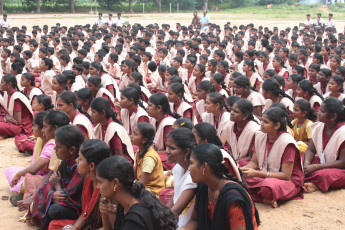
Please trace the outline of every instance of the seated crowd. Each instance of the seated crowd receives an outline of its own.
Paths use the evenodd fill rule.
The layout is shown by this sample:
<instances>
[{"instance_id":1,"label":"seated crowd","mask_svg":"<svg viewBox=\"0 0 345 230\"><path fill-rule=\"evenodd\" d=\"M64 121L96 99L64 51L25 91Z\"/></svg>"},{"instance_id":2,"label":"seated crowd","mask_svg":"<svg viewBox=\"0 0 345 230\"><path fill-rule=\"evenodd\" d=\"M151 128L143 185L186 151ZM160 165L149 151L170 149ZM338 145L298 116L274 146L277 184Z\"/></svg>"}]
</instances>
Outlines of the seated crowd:
<instances>
[{"instance_id":1,"label":"seated crowd","mask_svg":"<svg viewBox=\"0 0 345 230\"><path fill-rule=\"evenodd\" d=\"M35 26L30 33L25 26L0 31L1 49L0 139L12 137L19 151L32 158L30 167L10 167L4 171L12 193L9 201L25 214L21 220L44 229L122 229L218 229L257 229L261 221L254 202L262 202L275 208L282 202L303 198L304 194L319 190L325 193L331 189L345 188L345 111L344 107L345 51L345 34L337 32L334 27L306 27L300 30L296 27L283 30L256 27L252 24L239 26L210 24L208 30L201 32L200 25L183 26L176 22L176 30L172 30L168 24L132 25L117 26L78 25L68 28L57 23L52 28Z\"/></svg>"}]
</instances>

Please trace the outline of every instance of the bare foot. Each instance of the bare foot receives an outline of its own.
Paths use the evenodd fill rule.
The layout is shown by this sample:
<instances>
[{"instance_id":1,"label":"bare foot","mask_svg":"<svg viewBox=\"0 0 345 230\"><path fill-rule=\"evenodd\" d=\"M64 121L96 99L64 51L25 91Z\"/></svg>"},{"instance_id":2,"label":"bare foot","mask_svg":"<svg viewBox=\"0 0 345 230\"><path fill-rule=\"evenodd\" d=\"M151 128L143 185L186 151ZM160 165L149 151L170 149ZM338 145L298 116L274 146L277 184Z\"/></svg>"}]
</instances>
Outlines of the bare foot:
<instances>
[{"instance_id":1,"label":"bare foot","mask_svg":"<svg viewBox=\"0 0 345 230\"><path fill-rule=\"evenodd\" d=\"M18 209L20 212L23 211L28 210L32 202L33 201L31 197L27 198L28 199L18 201Z\"/></svg>"},{"instance_id":2,"label":"bare foot","mask_svg":"<svg viewBox=\"0 0 345 230\"><path fill-rule=\"evenodd\" d=\"M304 183L304 191L308 193L311 193L316 191L320 189L314 184L312 183Z\"/></svg>"},{"instance_id":3,"label":"bare foot","mask_svg":"<svg viewBox=\"0 0 345 230\"><path fill-rule=\"evenodd\" d=\"M271 205L272 208L278 208L278 205L276 200L269 200L265 199L262 201L266 204Z\"/></svg>"}]
</instances>

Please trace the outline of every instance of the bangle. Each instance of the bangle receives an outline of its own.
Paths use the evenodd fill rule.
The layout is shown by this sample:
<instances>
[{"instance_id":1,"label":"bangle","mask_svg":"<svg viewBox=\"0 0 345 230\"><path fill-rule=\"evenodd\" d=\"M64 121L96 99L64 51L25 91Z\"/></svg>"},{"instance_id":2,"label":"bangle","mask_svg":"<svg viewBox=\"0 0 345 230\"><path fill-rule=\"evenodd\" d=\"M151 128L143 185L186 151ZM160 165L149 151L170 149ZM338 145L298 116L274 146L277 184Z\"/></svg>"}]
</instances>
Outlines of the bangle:
<instances>
[{"instance_id":1,"label":"bangle","mask_svg":"<svg viewBox=\"0 0 345 230\"><path fill-rule=\"evenodd\" d=\"M314 165L316 169L317 171L318 169L318 168L317 164L314 164Z\"/></svg>"}]
</instances>

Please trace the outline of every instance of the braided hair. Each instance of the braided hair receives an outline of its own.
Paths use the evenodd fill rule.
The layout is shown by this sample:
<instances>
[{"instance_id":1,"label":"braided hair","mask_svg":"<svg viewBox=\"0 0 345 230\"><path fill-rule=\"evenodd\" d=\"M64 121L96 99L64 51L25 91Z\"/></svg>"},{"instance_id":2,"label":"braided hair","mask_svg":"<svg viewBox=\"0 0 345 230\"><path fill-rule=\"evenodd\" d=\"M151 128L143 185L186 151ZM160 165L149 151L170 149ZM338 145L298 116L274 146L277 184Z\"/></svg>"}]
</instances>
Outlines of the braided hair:
<instances>
[{"instance_id":1,"label":"braided hair","mask_svg":"<svg viewBox=\"0 0 345 230\"><path fill-rule=\"evenodd\" d=\"M238 107L242 114L247 114L248 116L247 120L256 122L257 123L258 123L255 119L253 114L254 110L253 104L248 100L246 99L241 99L235 102L235 105L236 103Z\"/></svg>"},{"instance_id":2,"label":"braided hair","mask_svg":"<svg viewBox=\"0 0 345 230\"><path fill-rule=\"evenodd\" d=\"M149 99L149 103L150 102L156 106L156 107L161 106L162 108L163 115L167 114L177 119L181 117L180 115L176 113L172 113L168 99L163 93L156 93L152 95L151 95Z\"/></svg>"},{"instance_id":3,"label":"braided hair","mask_svg":"<svg viewBox=\"0 0 345 230\"><path fill-rule=\"evenodd\" d=\"M311 81L309 80L303 80L299 82L298 86L305 92L307 91L308 92L310 97L314 96L312 95L316 95L318 96L323 100L324 100L323 96L316 90L318 89L315 89Z\"/></svg>"},{"instance_id":4,"label":"braided hair","mask_svg":"<svg viewBox=\"0 0 345 230\"><path fill-rule=\"evenodd\" d=\"M280 86L276 79L274 79L270 78L272 79L268 79L263 83L262 87L265 91L269 91L274 95L278 97L280 96L285 97L289 99L293 102L295 101L287 94L285 92L283 88L284 88L284 85L281 89Z\"/></svg>"},{"instance_id":5,"label":"braided hair","mask_svg":"<svg viewBox=\"0 0 345 230\"><path fill-rule=\"evenodd\" d=\"M77 98L76 94L70 91L65 91L57 98L59 98L67 104L72 104L74 108L80 112L81 113L85 115L90 121L92 124L92 119L89 114L82 109L78 104Z\"/></svg>"},{"instance_id":6,"label":"braided hair","mask_svg":"<svg viewBox=\"0 0 345 230\"><path fill-rule=\"evenodd\" d=\"M154 137L155 139L156 130L154 126L149 123L143 122L139 122L141 123L137 123L136 127L138 128L142 137L147 139L146 145L145 146L142 152L141 151L139 157L142 158L144 157L147 152L149 148L153 143Z\"/></svg>"},{"instance_id":7,"label":"braided hair","mask_svg":"<svg viewBox=\"0 0 345 230\"><path fill-rule=\"evenodd\" d=\"M139 93L136 89L132 87L128 87L121 91L121 95L122 95L128 99L133 99L133 101L135 105L139 105L141 107L146 111L146 109L141 100L140 101L141 97L140 98L141 94L139 94Z\"/></svg>"},{"instance_id":8,"label":"braided hair","mask_svg":"<svg viewBox=\"0 0 345 230\"><path fill-rule=\"evenodd\" d=\"M98 97L94 99L91 104L91 108L99 113L102 113L104 110L106 117L106 119L112 118L114 122L118 123L118 124L122 125L122 124L117 118L117 114L112 108L110 102L106 99L102 97Z\"/></svg>"},{"instance_id":9,"label":"braided hair","mask_svg":"<svg viewBox=\"0 0 345 230\"><path fill-rule=\"evenodd\" d=\"M223 75L219 73L216 73L212 75L212 77L216 82L216 83L221 85L223 89L226 89L226 87L224 83L224 77Z\"/></svg>"}]
</instances>

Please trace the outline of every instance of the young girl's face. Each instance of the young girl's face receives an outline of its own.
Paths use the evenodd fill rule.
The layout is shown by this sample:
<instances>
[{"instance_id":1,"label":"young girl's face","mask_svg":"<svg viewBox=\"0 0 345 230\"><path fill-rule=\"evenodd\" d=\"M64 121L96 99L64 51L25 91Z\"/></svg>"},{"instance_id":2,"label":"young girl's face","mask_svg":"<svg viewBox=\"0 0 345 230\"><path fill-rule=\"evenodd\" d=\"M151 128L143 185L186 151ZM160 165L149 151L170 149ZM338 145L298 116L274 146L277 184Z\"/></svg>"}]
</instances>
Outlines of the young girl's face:
<instances>
[{"instance_id":1,"label":"young girl's face","mask_svg":"<svg viewBox=\"0 0 345 230\"><path fill-rule=\"evenodd\" d=\"M337 62L336 58L331 58L330 61L330 65L331 69L335 69L339 67L339 63Z\"/></svg>"},{"instance_id":2,"label":"young girl's face","mask_svg":"<svg viewBox=\"0 0 345 230\"><path fill-rule=\"evenodd\" d=\"M131 69L125 64L123 64L123 72L127 74L130 74L131 73Z\"/></svg>"},{"instance_id":3,"label":"young girl's face","mask_svg":"<svg viewBox=\"0 0 345 230\"><path fill-rule=\"evenodd\" d=\"M43 128L41 129L38 124L36 124L34 123L32 127L33 133L34 136L37 137L43 137Z\"/></svg>"},{"instance_id":4,"label":"young girl's face","mask_svg":"<svg viewBox=\"0 0 345 230\"><path fill-rule=\"evenodd\" d=\"M296 103L295 103L293 108L293 112L292 112L294 119L301 120L304 118L305 118L307 112L306 111L302 111L300 108L300 106Z\"/></svg>"},{"instance_id":5,"label":"young girl's face","mask_svg":"<svg viewBox=\"0 0 345 230\"><path fill-rule=\"evenodd\" d=\"M193 65L187 58L185 62L185 67L189 69L194 67L193 66Z\"/></svg>"},{"instance_id":6,"label":"young girl's face","mask_svg":"<svg viewBox=\"0 0 345 230\"><path fill-rule=\"evenodd\" d=\"M55 136L55 128L51 126L48 122L47 123L45 119L43 122L43 134L45 137L45 138L49 140L54 138Z\"/></svg>"},{"instance_id":7,"label":"young girl's face","mask_svg":"<svg viewBox=\"0 0 345 230\"><path fill-rule=\"evenodd\" d=\"M300 97L304 98L305 97L305 93L301 87L299 86L297 86L296 93L298 97Z\"/></svg>"},{"instance_id":8,"label":"young girl's face","mask_svg":"<svg viewBox=\"0 0 345 230\"><path fill-rule=\"evenodd\" d=\"M128 108L132 106L133 104L133 100L131 100L126 97L122 94L121 93L120 100L120 104L122 108Z\"/></svg>"},{"instance_id":9,"label":"young girl's face","mask_svg":"<svg viewBox=\"0 0 345 230\"><path fill-rule=\"evenodd\" d=\"M249 67L245 62L243 65L243 72L245 73L249 72Z\"/></svg>"},{"instance_id":10,"label":"young girl's face","mask_svg":"<svg viewBox=\"0 0 345 230\"><path fill-rule=\"evenodd\" d=\"M43 112L44 112L44 107L43 105L38 103L37 98L36 96L32 102L32 107L33 111L38 112L36 113Z\"/></svg>"},{"instance_id":11,"label":"young girl's face","mask_svg":"<svg viewBox=\"0 0 345 230\"><path fill-rule=\"evenodd\" d=\"M21 78L21 82L20 82L22 87L26 87L30 86L30 81L28 81L22 74Z\"/></svg>"},{"instance_id":12,"label":"young girl's face","mask_svg":"<svg viewBox=\"0 0 345 230\"><path fill-rule=\"evenodd\" d=\"M308 74L309 78L315 79L317 75L318 72L314 69L313 68L309 68L309 70Z\"/></svg>"},{"instance_id":13,"label":"young girl's face","mask_svg":"<svg viewBox=\"0 0 345 230\"><path fill-rule=\"evenodd\" d=\"M193 153L190 158L190 164L188 168L189 169L192 180L194 183L198 183L203 181L203 170L204 170L193 156Z\"/></svg>"},{"instance_id":14,"label":"young girl's face","mask_svg":"<svg viewBox=\"0 0 345 230\"><path fill-rule=\"evenodd\" d=\"M91 90L93 94L97 93L98 89L98 87L94 84L89 81L88 82L88 88Z\"/></svg>"},{"instance_id":15,"label":"young girl's face","mask_svg":"<svg viewBox=\"0 0 345 230\"><path fill-rule=\"evenodd\" d=\"M174 102L179 102L181 99L179 95L174 92L170 87L168 90L168 98L169 102L176 103Z\"/></svg>"},{"instance_id":16,"label":"young girl's face","mask_svg":"<svg viewBox=\"0 0 345 230\"><path fill-rule=\"evenodd\" d=\"M167 139L166 148L167 161L170 163L174 163L183 162L186 154L179 146L177 146L173 138L172 139L171 137Z\"/></svg>"},{"instance_id":17,"label":"young girl's face","mask_svg":"<svg viewBox=\"0 0 345 230\"><path fill-rule=\"evenodd\" d=\"M154 106L156 105L154 104L153 103L149 101L148 104L147 108L146 109L149 116L155 118L158 113L158 106Z\"/></svg>"},{"instance_id":18,"label":"young girl's face","mask_svg":"<svg viewBox=\"0 0 345 230\"><path fill-rule=\"evenodd\" d=\"M327 78L325 74L321 71L320 70L317 74L317 81L320 82L326 82L327 80Z\"/></svg>"},{"instance_id":19,"label":"young girl's face","mask_svg":"<svg viewBox=\"0 0 345 230\"><path fill-rule=\"evenodd\" d=\"M217 71L222 74L224 74L226 71L225 67L221 64L218 64L217 67Z\"/></svg>"},{"instance_id":20,"label":"young girl's face","mask_svg":"<svg viewBox=\"0 0 345 230\"><path fill-rule=\"evenodd\" d=\"M91 117L95 125L100 123L101 122L105 119L106 119L104 114L101 113L96 110L92 109L91 110Z\"/></svg>"},{"instance_id":21,"label":"young girl's face","mask_svg":"<svg viewBox=\"0 0 345 230\"><path fill-rule=\"evenodd\" d=\"M52 80L52 89L55 91L61 92L59 91L63 90L63 86L59 84L56 78L54 77Z\"/></svg>"},{"instance_id":22,"label":"young girl's face","mask_svg":"<svg viewBox=\"0 0 345 230\"><path fill-rule=\"evenodd\" d=\"M263 55L260 55L259 60L264 63L265 62L267 62L267 58Z\"/></svg>"},{"instance_id":23,"label":"young girl's face","mask_svg":"<svg viewBox=\"0 0 345 230\"><path fill-rule=\"evenodd\" d=\"M265 114L263 114L262 119L260 123L261 130L260 131L264 133L272 133L277 131L277 124L276 124L270 120L268 116Z\"/></svg>"},{"instance_id":24,"label":"young girl's face","mask_svg":"<svg viewBox=\"0 0 345 230\"><path fill-rule=\"evenodd\" d=\"M146 144L145 141L146 138L143 137L140 131L140 129L136 126L132 132L131 137L130 135L132 145L142 146Z\"/></svg>"},{"instance_id":25,"label":"young girl's face","mask_svg":"<svg viewBox=\"0 0 345 230\"><path fill-rule=\"evenodd\" d=\"M164 77L165 81L168 81L171 77L171 76L167 70L165 73L165 79Z\"/></svg>"},{"instance_id":26,"label":"young girl's face","mask_svg":"<svg viewBox=\"0 0 345 230\"><path fill-rule=\"evenodd\" d=\"M74 111L74 108L72 104L68 104L60 98L58 98L57 101L57 110L59 110L65 112L67 114L69 114L73 109Z\"/></svg>"},{"instance_id":27,"label":"young girl's face","mask_svg":"<svg viewBox=\"0 0 345 230\"><path fill-rule=\"evenodd\" d=\"M206 97L205 106L206 112L211 113L213 113L217 111L218 109L219 111L219 104L215 104L212 102L210 97L208 96Z\"/></svg>"},{"instance_id":28,"label":"young girl's face","mask_svg":"<svg viewBox=\"0 0 345 230\"><path fill-rule=\"evenodd\" d=\"M294 85L294 82L292 78L290 76L287 80L286 87L289 89L293 89Z\"/></svg>"},{"instance_id":29,"label":"young girl's face","mask_svg":"<svg viewBox=\"0 0 345 230\"><path fill-rule=\"evenodd\" d=\"M210 63L208 63L207 67L208 71L214 71L215 70L215 66Z\"/></svg>"},{"instance_id":30,"label":"young girl's face","mask_svg":"<svg viewBox=\"0 0 345 230\"><path fill-rule=\"evenodd\" d=\"M281 64L276 58L273 58L272 63L273 67L275 68L279 68Z\"/></svg>"},{"instance_id":31,"label":"young girl's face","mask_svg":"<svg viewBox=\"0 0 345 230\"><path fill-rule=\"evenodd\" d=\"M70 159L71 155L71 149L70 149L59 140L59 138L55 138L55 151L57 158L61 160L65 160Z\"/></svg>"},{"instance_id":32,"label":"young girl's face","mask_svg":"<svg viewBox=\"0 0 345 230\"><path fill-rule=\"evenodd\" d=\"M236 123L237 122L242 122L245 117L241 110L240 110L238 105L237 104L236 102L232 107L230 115L231 114L230 120Z\"/></svg>"},{"instance_id":33,"label":"young girl's face","mask_svg":"<svg viewBox=\"0 0 345 230\"><path fill-rule=\"evenodd\" d=\"M332 79L330 79L328 84L328 88L330 92L334 93L339 92L339 91L341 88L341 86Z\"/></svg>"},{"instance_id":34,"label":"young girl's face","mask_svg":"<svg viewBox=\"0 0 345 230\"><path fill-rule=\"evenodd\" d=\"M202 99L205 100L208 94L208 91L200 89L201 88L197 88L197 96L201 101Z\"/></svg>"},{"instance_id":35,"label":"young girl's face","mask_svg":"<svg viewBox=\"0 0 345 230\"><path fill-rule=\"evenodd\" d=\"M238 85L234 84L234 91L236 95L241 96L242 95L247 91L246 88Z\"/></svg>"},{"instance_id":36,"label":"young girl's face","mask_svg":"<svg viewBox=\"0 0 345 230\"><path fill-rule=\"evenodd\" d=\"M77 96L78 104L79 106L83 108L85 108L89 107L89 103L90 104L88 99L85 99L85 100L78 97Z\"/></svg>"},{"instance_id":37,"label":"young girl's face","mask_svg":"<svg viewBox=\"0 0 345 230\"><path fill-rule=\"evenodd\" d=\"M291 67L295 67L297 65L297 61L290 58L289 59L289 63Z\"/></svg>"},{"instance_id":38,"label":"young girl's face","mask_svg":"<svg viewBox=\"0 0 345 230\"><path fill-rule=\"evenodd\" d=\"M218 89L219 87L219 85L216 80L212 77L211 76L211 81L215 89Z\"/></svg>"},{"instance_id":39,"label":"young girl's face","mask_svg":"<svg viewBox=\"0 0 345 230\"><path fill-rule=\"evenodd\" d=\"M234 87L235 86L234 82L235 78L231 75L229 79L229 87Z\"/></svg>"},{"instance_id":40,"label":"young girl's face","mask_svg":"<svg viewBox=\"0 0 345 230\"><path fill-rule=\"evenodd\" d=\"M193 74L195 77L201 77L202 73L200 70L199 66L197 65L194 67Z\"/></svg>"},{"instance_id":41,"label":"young girl's face","mask_svg":"<svg viewBox=\"0 0 345 230\"><path fill-rule=\"evenodd\" d=\"M86 175L90 173L91 172L90 167L91 167L91 163L88 163L87 159L83 156L83 155L79 150L79 157L76 159L78 172L81 175Z\"/></svg>"},{"instance_id":42,"label":"young girl's face","mask_svg":"<svg viewBox=\"0 0 345 230\"><path fill-rule=\"evenodd\" d=\"M99 75L99 71L93 66L90 66L89 71L90 69L90 74L93 75Z\"/></svg>"}]
</instances>

